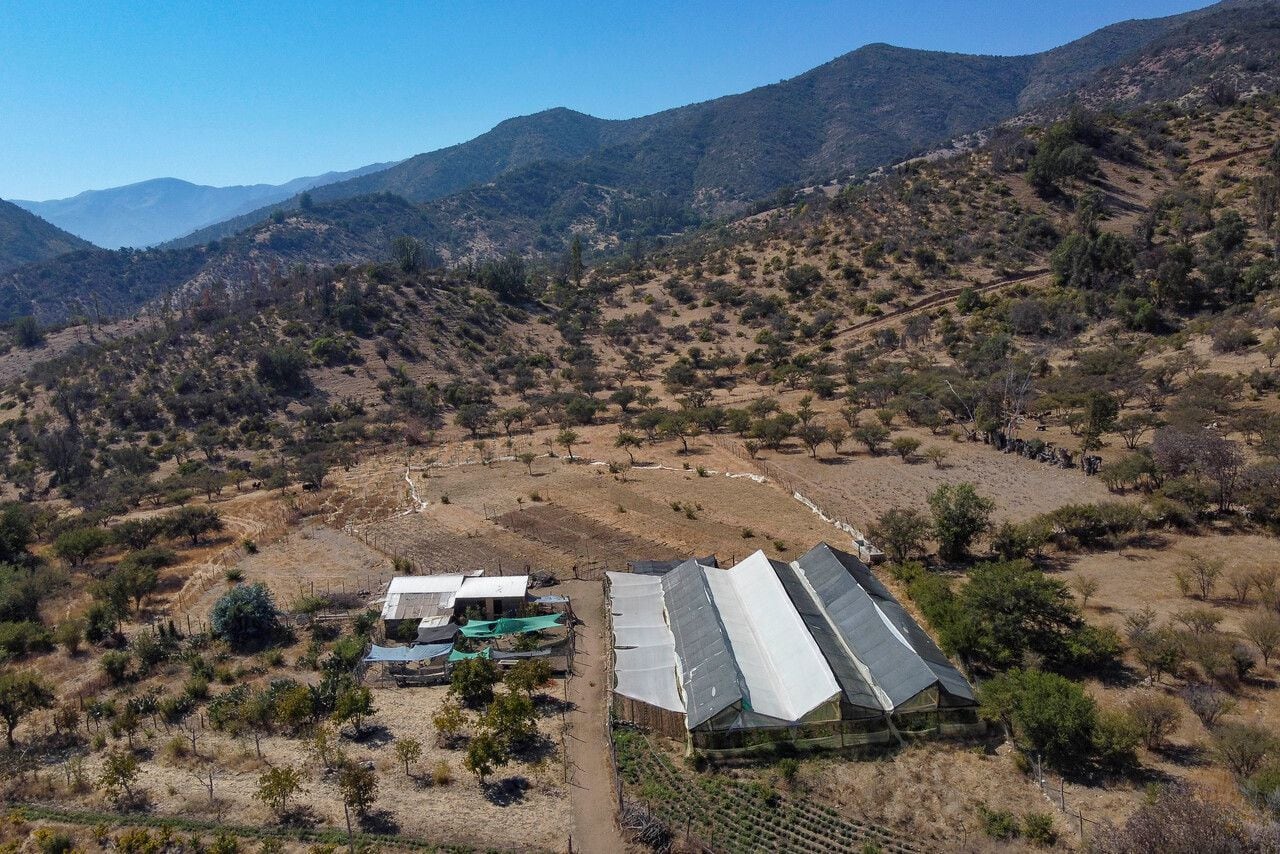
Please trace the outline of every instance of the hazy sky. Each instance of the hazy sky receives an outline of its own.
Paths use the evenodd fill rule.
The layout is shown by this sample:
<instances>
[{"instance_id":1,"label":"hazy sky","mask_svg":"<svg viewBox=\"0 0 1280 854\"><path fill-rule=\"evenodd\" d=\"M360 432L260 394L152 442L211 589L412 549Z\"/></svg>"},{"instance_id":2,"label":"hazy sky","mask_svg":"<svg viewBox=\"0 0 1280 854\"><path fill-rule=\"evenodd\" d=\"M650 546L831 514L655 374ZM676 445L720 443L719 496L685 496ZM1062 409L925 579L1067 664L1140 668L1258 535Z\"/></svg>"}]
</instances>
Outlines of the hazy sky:
<instances>
[{"instance_id":1,"label":"hazy sky","mask_svg":"<svg viewBox=\"0 0 1280 854\"><path fill-rule=\"evenodd\" d=\"M360 2L223 0L219 2L52 2L0 0L0 197L42 200L166 175L214 185L271 182L409 156L472 138L505 118L561 105L607 118L625 118L736 92L795 75L869 42L974 53L1015 54L1044 50L1123 18L1163 16L1205 5L1204 0L901 0L682 2L542 2Z\"/></svg>"}]
</instances>

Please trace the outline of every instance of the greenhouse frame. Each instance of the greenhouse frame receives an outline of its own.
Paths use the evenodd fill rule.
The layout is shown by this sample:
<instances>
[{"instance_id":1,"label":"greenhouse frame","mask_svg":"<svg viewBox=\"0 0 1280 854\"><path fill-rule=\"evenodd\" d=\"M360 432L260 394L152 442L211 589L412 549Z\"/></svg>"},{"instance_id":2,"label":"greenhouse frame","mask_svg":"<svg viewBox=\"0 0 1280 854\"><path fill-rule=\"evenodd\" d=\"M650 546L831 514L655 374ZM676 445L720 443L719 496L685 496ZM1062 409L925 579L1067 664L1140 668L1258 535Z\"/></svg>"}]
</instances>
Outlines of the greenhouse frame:
<instances>
[{"instance_id":1,"label":"greenhouse frame","mask_svg":"<svg viewBox=\"0 0 1280 854\"><path fill-rule=\"evenodd\" d=\"M782 563L757 552L727 570L689 559L662 575L608 574L615 677L614 712L620 718L686 742L689 749L700 753L730 754L786 745L797 748L838 748L902 742L917 736L977 734L983 730L971 685L863 562L822 542L795 562Z\"/></svg>"}]
</instances>

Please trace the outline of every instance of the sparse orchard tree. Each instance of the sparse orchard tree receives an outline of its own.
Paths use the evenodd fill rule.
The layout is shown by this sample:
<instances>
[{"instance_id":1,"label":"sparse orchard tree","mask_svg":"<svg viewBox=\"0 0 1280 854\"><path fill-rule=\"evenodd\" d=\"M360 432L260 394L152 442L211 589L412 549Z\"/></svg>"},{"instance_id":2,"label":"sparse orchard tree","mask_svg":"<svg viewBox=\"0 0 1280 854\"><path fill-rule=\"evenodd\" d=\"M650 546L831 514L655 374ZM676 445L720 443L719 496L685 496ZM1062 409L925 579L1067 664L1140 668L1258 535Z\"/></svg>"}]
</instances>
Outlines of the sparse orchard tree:
<instances>
[{"instance_id":1,"label":"sparse orchard tree","mask_svg":"<svg viewBox=\"0 0 1280 854\"><path fill-rule=\"evenodd\" d=\"M277 817L281 818L287 814L290 798L305 792L302 773L291 765L282 765L270 768L260 776L254 797L268 806Z\"/></svg>"},{"instance_id":2,"label":"sparse orchard tree","mask_svg":"<svg viewBox=\"0 0 1280 854\"><path fill-rule=\"evenodd\" d=\"M1100 583L1096 578L1090 575L1082 575L1074 577L1070 582L1070 585L1080 598L1080 603L1081 610L1085 610L1089 599L1100 589Z\"/></svg>"},{"instance_id":3,"label":"sparse orchard tree","mask_svg":"<svg viewBox=\"0 0 1280 854\"><path fill-rule=\"evenodd\" d=\"M949 450L944 447L936 445L930 445L923 453L924 457L932 462L937 469L942 469L949 454Z\"/></svg>"},{"instance_id":4,"label":"sparse orchard tree","mask_svg":"<svg viewBox=\"0 0 1280 854\"><path fill-rule=\"evenodd\" d=\"M818 449L828 440L827 428L815 423L802 424L796 431L796 435L809 450L812 457L816 460Z\"/></svg>"},{"instance_id":5,"label":"sparse orchard tree","mask_svg":"<svg viewBox=\"0 0 1280 854\"><path fill-rule=\"evenodd\" d=\"M643 437L626 431L621 431L615 439L615 447L624 450L628 455L631 466L635 465L634 451L643 445Z\"/></svg>"},{"instance_id":6,"label":"sparse orchard tree","mask_svg":"<svg viewBox=\"0 0 1280 854\"><path fill-rule=\"evenodd\" d=\"M1242 634L1257 647L1265 665L1269 667L1270 659L1280 647L1280 614L1268 609L1259 609L1244 619L1241 624Z\"/></svg>"},{"instance_id":7,"label":"sparse orchard tree","mask_svg":"<svg viewBox=\"0 0 1280 854\"><path fill-rule=\"evenodd\" d=\"M373 702L371 690L364 686L352 686L341 692L334 701L333 721L340 726L345 723L351 723L357 740L363 735L365 719L376 712Z\"/></svg>"},{"instance_id":8,"label":"sparse orchard tree","mask_svg":"<svg viewBox=\"0 0 1280 854\"><path fill-rule=\"evenodd\" d=\"M474 736L470 741L464 761L464 766L475 774L480 784L484 785L486 777L497 767L506 764L509 760L509 755L501 741L491 733L481 732Z\"/></svg>"},{"instance_id":9,"label":"sparse orchard tree","mask_svg":"<svg viewBox=\"0 0 1280 854\"><path fill-rule=\"evenodd\" d=\"M394 749L397 757L404 765L406 776L411 776L410 771L411 764L418 761L422 755L423 749L422 743L411 737L403 737L396 740Z\"/></svg>"},{"instance_id":10,"label":"sparse orchard tree","mask_svg":"<svg viewBox=\"0 0 1280 854\"><path fill-rule=\"evenodd\" d=\"M117 801L123 795L132 799L133 793L132 787L139 772L139 760L132 752L124 750L111 750L104 757L99 782L108 795Z\"/></svg>"},{"instance_id":11,"label":"sparse orchard tree","mask_svg":"<svg viewBox=\"0 0 1280 854\"><path fill-rule=\"evenodd\" d=\"M437 746L448 749L456 745L467 722L466 716L458 703L451 700L447 700L441 704L431 719L436 731L436 740Z\"/></svg>"},{"instance_id":12,"label":"sparse orchard tree","mask_svg":"<svg viewBox=\"0 0 1280 854\"><path fill-rule=\"evenodd\" d=\"M921 444L920 440L910 436L899 436L892 439L891 446L894 452L905 462L909 461L919 448Z\"/></svg>"},{"instance_id":13,"label":"sparse orchard tree","mask_svg":"<svg viewBox=\"0 0 1280 854\"><path fill-rule=\"evenodd\" d=\"M560 430L554 442L564 448L570 461L574 461L573 449L573 445L579 441L579 434L575 431L568 428Z\"/></svg>"},{"instance_id":14,"label":"sparse orchard tree","mask_svg":"<svg viewBox=\"0 0 1280 854\"><path fill-rule=\"evenodd\" d=\"M9 749L15 748L14 731L23 717L36 710L50 708L54 702L54 692L45 679L33 670L3 672L0 676L0 716L6 723L6 739Z\"/></svg>"},{"instance_id":15,"label":"sparse orchard tree","mask_svg":"<svg viewBox=\"0 0 1280 854\"><path fill-rule=\"evenodd\" d=\"M532 463L536 460L537 456L533 451L524 451L518 454L517 458L521 463L525 465L529 476L532 476Z\"/></svg>"},{"instance_id":16,"label":"sparse orchard tree","mask_svg":"<svg viewBox=\"0 0 1280 854\"><path fill-rule=\"evenodd\" d=\"M839 425L831 425L826 428L827 432L827 442L831 447L834 454L839 455L842 447L849 437L849 433L847 429Z\"/></svg>"},{"instance_id":17,"label":"sparse orchard tree","mask_svg":"<svg viewBox=\"0 0 1280 854\"><path fill-rule=\"evenodd\" d=\"M853 438L865 446L870 454L876 455L883 444L889 437L891 431L879 421L872 421L868 420L857 425L852 432Z\"/></svg>"}]
</instances>

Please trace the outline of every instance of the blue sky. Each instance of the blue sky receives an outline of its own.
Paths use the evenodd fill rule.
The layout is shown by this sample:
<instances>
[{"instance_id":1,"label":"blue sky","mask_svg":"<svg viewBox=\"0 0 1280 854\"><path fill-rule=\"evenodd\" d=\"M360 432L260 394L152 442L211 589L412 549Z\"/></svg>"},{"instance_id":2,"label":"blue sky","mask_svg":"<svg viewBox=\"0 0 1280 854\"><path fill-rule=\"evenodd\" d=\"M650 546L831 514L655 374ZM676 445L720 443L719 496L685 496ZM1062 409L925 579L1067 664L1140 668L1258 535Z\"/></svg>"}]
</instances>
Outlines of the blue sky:
<instances>
[{"instance_id":1,"label":"blue sky","mask_svg":"<svg viewBox=\"0 0 1280 854\"><path fill-rule=\"evenodd\" d=\"M0 0L0 198L45 199L167 175L214 185L269 182L405 157L469 139L505 118L563 105L609 119L630 117L777 82L870 42L973 53L1016 54L1044 50L1123 18L1154 17L1205 6L1204 0L954 0L653 2L427 2L291 2L52 2Z\"/></svg>"}]
</instances>

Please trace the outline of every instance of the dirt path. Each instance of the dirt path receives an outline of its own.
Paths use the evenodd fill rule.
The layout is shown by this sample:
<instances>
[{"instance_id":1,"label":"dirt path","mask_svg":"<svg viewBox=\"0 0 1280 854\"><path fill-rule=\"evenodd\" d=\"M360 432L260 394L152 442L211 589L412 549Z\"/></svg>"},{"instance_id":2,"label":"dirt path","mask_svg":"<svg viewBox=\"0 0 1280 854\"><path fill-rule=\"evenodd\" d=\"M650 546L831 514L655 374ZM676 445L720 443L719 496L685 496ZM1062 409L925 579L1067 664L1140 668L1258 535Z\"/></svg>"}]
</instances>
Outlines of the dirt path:
<instances>
[{"instance_id":1,"label":"dirt path","mask_svg":"<svg viewBox=\"0 0 1280 854\"><path fill-rule=\"evenodd\" d=\"M566 742L571 775L570 788L572 825L571 829L572 851L587 854L611 854L624 851L625 846L616 821L616 800L611 767L606 696L608 657L605 641L603 586L599 581L570 581L563 584L564 592L571 597L575 614L582 622L577 629L573 674L569 684L569 698L576 708L570 713Z\"/></svg>"}]
</instances>

